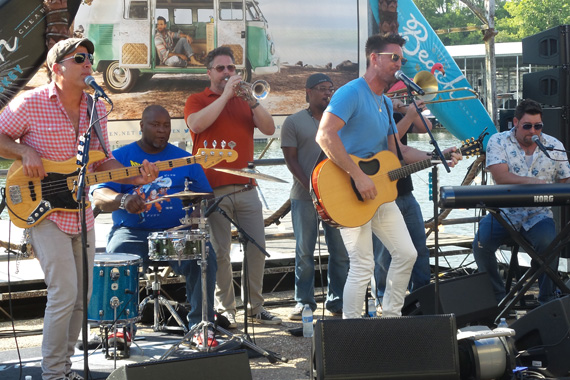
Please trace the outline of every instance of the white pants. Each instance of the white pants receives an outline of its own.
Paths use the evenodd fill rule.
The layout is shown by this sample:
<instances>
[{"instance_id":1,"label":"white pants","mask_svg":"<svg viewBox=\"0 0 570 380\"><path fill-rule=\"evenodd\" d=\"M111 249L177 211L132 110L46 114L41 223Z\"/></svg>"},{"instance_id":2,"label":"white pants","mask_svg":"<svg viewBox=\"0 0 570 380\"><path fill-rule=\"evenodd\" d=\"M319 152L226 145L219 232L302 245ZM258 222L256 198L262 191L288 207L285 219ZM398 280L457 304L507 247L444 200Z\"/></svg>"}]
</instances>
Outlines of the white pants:
<instances>
[{"instance_id":1,"label":"white pants","mask_svg":"<svg viewBox=\"0 0 570 380\"><path fill-rule=\"evenodd\" d=\"M75 351L75 346L81 329L83 312L83 275L81 234L75 235L69 235L61 231L54 222L46 219L30 230L33 247L45 276L45 282L47 286L47 303L45 312L42 347L42 380L49 380L61 378L71 371L71 357ZM92 289L92 278L95 250L95 234L93 229L87 233L88 241L87 253L88 257L88 272L89 276L88 299L90 298Z\"/></svg>"},{"instance_id":2,"label":"white pants","mask_svg":"<svg viewBox=\"0 0 570 380\"><path fill-rule=\"evenodd\" d=\"M412 269L417 257L417 252L410 237L404 220L398 207L394 201L381 205L370 221L362 226L354 228L341 228L341 234L350 258L350 267L343 295L343 318L360 318L362 310L367 287L374 270L374 260L372 238L372 232L381 240L392 256L392 260L387 273L385 294L383 300L383 317L396 317L401 316L401 312Z\"/></svg>"}]
</instances>

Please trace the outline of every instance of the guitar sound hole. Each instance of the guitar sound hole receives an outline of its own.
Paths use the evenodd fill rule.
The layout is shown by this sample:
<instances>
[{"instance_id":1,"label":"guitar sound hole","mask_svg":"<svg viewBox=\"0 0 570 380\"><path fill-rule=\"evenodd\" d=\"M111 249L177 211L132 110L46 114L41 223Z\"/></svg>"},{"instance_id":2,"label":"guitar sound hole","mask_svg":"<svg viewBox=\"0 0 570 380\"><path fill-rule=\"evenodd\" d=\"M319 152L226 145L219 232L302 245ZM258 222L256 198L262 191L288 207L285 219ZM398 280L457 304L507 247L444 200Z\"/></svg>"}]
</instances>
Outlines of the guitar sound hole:
<instances>
[{"instance_id":1,"label":"guitar sound hole","mask_svg":"<svg viewBox=\"0 0 570 380\"><path fill-rule=\"evenodd\" d=\"M362 171L366 174L370 176L375 174L379 171L380 167L380 163L378 159L373 159L369 161L360 161L358 164Z\"/></svg>"}]
</instances>

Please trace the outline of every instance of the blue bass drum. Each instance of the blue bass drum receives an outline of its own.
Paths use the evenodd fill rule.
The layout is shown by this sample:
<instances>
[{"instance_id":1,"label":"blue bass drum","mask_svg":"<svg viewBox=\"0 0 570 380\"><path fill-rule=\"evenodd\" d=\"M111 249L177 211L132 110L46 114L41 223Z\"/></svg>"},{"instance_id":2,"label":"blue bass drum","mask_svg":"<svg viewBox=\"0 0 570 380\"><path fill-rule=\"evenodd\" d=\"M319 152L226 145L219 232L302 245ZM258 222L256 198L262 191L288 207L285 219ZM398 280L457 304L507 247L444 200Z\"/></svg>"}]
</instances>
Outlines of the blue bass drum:
<instances>
[{"instance_id":1,"label":"blue bass drum","mask_svg":"<svg viewBox=\"0 0 570 380\"><path fill-rule=\"evenodd\" d=\"M128 323L136 322L140 319L138 307L139 303L139 270L142 260L139 256L131 254L96 254L95 259L93 273L93 291L88 310L88 320L103 324L111 323L115 322Z\"/></svg>"}]
</instances>

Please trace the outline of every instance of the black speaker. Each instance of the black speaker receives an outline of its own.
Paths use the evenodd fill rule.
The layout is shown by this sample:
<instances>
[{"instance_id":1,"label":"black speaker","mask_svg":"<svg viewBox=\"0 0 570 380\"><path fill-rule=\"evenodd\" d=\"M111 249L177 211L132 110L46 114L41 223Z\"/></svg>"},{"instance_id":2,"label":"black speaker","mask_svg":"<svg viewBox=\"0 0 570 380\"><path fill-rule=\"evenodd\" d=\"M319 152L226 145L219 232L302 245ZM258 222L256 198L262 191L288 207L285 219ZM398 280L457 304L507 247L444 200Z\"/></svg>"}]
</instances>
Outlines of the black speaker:
<instances>
[{"instance_id":1,"label":"black speaker","mask_svg":"<svg viewBox=\"0 0 570 380\"><path fill-rule=\"evenodd\" d=\"M107 380L145 380L168 379L197 378L204 380L235 379L242 380L251 380L252 378L247 352L243 350L214 353L202 353L182 358L178 358L160 361L153 361L131 364L119 368L112 372Z\"/></svg>"},{"instance_id":2,"label":"black speaker","mask_svg":"<svg viewBox=\"0 0 570 380\"><path fill-rule=\"evenodd\" d=\"M544 105L557 106L565 106L570 103L569 72L567 68L560 67L547 70L530 73L523 75L523 98L527 99L530 98Z\"/></svg>"},{"instance_id":3,"label":"black speaker","mask_svg":"<svg viewBox=\"0 0 570 380\"><path fill-rule=\"evenodd\" d=\"M472 324L492 325L497 314L497 303L488 273L478 273L439 282L438 314L455 314L457 326L462 327ZM402 315L435 315L435 284L431 283L413 292L406 297L402 311Z\"/></svg>"},{"instance_id":4,"label":"black speaker","mask_svg":"<svg viewBox=\"0 0 570 380\"><path fill-rule=\"evenodd\" d=\"M317 379L458 379L460 375L455 319L452 315L410 317L331 320L320 320L316 323L313 341L313 358L311 370Z\"/></svg>"},{"instance_id":5,"label":"black speaker","mask_svg":"<svg viewBox=\"0 0 570 380\"><path fill-rule=\"evenodd\" d=\"M570 25L561 25L522 39L522 64L533 64L549 66L560 66L570 63Z\"/></svg>"},{"instance_id":6,"label":"black speaker","mask_svg":"<svg viewBox=\"0 0 570 380\"><path fill-rule=\"evenodd\" d=\"M546 376L568 376L570 368L570 295L565 297L553 300L533 310L509 326L515 330L515 347L520 351L518 359L523 366L546 368Z\"/></svg>"},{"instance_id":7,"label":"black speaker","mask_svg":"<svg viewBox=\"0 0 570 380\"><path fill-rule=\"evenodd\" d=\"M513 127L514 109L500 109L499 112L499 120L500 132L508 131L509 130Z\"/></svg>"}]
</instances>

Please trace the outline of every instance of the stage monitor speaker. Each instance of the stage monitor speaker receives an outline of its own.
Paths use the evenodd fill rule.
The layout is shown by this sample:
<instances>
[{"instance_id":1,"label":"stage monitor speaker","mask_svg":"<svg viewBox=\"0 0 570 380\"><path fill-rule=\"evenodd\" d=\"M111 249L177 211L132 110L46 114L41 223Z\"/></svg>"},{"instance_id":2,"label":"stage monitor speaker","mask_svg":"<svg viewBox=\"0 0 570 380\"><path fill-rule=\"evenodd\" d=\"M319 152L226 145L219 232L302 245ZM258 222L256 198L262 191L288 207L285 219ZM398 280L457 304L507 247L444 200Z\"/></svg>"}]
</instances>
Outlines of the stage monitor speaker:
<instances>
[{"instance_id":1,"label":"stage monitor speaker","mask_svg":"<svg viewBox=\"0 0 570 380\"><path fill-rule=\"evenodd\" d=\"M570 63L570 25L561 25L522 39L522 64L532 64L548 66L560 66Z\"/></svg>"},{"instance_id":2,"label":"stage monitor speaker","mask_svg":"<svg viewBox=\"0 0 570 380\"><path fill-rule=\"evenodd\" d=\"M477 273L472 275L464 276L439 282L438 314L455 314L457 326L462 327L472 324L493 325L497 312L497 303L488 273ZM435 284L431 283L413 292L406 297L402 311L402 315L435 315Z\"/></svg>"},{"instance_id":3,"label":"stage monitor speaker","mask_svg":"<svg viewBox=\"0 0 570 380\"><path fill-rule=\"evenodd\" d=\"M558 107L559 106L565 106L570 103L569 72L568 68L561 67L525 74L523 76L523 98L526 99L530 98L542 104Z\"/></svg>"},{"instance_id":4,"label":"stage monitor speaker","mask_svg":"<svg viewBox=\"0 0 570 380\"><path fill-rule=\"evenodd\" d=\"M565 296L540 306L514 322L510 327L515 330L515 347L520 351L518 359L523 366L546 368L547 377L557 377L568 376L570 369L570 296Z\"/></svg>"},{"instance_id":5,"label":"stage monitor speaker","mask_svg":"<svg viewBox=\"0 0 570 380\"><path fill-rule=\"evenodd\" d=\"M202 353L182 358L178 358L159 361L153 361L131 364L119 368L111 373L107 380L145 380L168 379L198 378L202 380L217 380L221 379L244 380L251 380L252 378L247 352L243 350L215 353Z\"/></svg>"},{"instance_id":6,"label":"stage monitor speaker","mask_svg":"<svg viewBox=\"0 0 570 380\"><path fill-rule=\"evenodd\" d=\"M441 315L439 316L427 316L392 318L350 319L320 320L316 323L313 341L312 375L321 380L330 379L460 379L460 373L455 318L451 315Z\"/></svg>"},{"instance_id":7,"label":"stage monitor speaker","mask_svg":"<svg viewBox=\"0 0 570 380\"><path fill-rule=\"evenodd\" d=\"M508 131L509 130L513 127L514 109L500 109L499 112L499 120L500 132Z\"/></svg>"}]
</instances>

